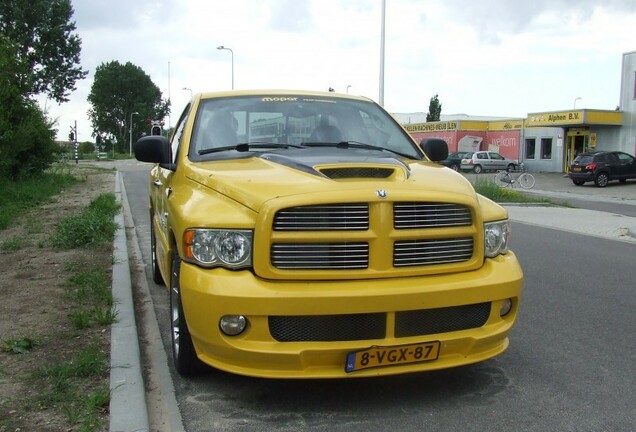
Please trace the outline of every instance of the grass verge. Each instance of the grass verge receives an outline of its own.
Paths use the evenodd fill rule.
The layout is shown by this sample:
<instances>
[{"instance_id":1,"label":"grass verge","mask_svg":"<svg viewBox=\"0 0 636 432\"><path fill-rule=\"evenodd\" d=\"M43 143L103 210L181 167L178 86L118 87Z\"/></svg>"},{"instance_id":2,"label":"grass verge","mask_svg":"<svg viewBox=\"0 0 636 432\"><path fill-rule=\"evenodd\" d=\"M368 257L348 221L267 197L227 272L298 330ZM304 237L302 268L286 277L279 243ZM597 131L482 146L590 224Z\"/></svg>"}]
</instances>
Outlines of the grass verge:
<instances>
[{"instance_id":1,"label":"grass verge","mask_svg":"<svg viewBox=\"0 0 636 432\"><path fill-rule=\"evenodd\" d=\"M510 188L503 188L498 185L490 178L484 178L478 177L475 181L473 185L477 193L478 193L498 203L535 203L554 204L550 199L529 196Z\"/></svg>"},{"instance_id":2,"label":"grass verge","mask_svg":"<svg viewBox=\"0 0 636 432\"><path fill-rule=\"evenodd\" d=\"M2 194L0 194L0 229L5 229L19 216L29 209L37 206L49 200L65 188L79 180L68 172L51 172L35 178L19 181L0 180L0 190L2 190Z\"/></svg>"},{"instance_id":3,"label":"grass verge","mask_svg":"<svg viewBox=\"0 0 636 432\"><path fill-rule=\"evenodd\" d=\"M0 253L3 258L2 276L5 286L13 286L13 279L20 279L20 288L10 292L0 309L5 318L0 323L0 391L3 395L0 407L0 430L63 430L104 432L108 430L110 325L118 319L111 290L112 243L117 227L112 218L121 210L113 193L103 193L112 190L112 177L92 168L71 166L32 180L16 182L0 182L3 192L0 196Z\"/></svg>"}]
</instances>

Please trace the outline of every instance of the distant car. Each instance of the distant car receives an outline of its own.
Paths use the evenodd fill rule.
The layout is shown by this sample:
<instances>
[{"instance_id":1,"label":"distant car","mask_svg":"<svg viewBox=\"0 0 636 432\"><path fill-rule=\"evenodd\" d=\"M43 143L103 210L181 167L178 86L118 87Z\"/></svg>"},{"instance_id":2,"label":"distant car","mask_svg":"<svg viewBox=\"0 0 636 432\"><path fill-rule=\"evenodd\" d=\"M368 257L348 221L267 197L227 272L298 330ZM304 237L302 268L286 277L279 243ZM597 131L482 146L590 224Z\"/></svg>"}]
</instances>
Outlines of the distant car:
<instances>
[{"instance_id":1,"label":"distant car","mask_svg":"<svg viewBox=\"0 0 636 432\"><path fill-rule=\"evenodd\" d=\"M465 158L461 160L460 169L464 171L472 171L478 174L485 170L514 170L518 165L518 160L508 159L498 153L489 151L476 151L478 152L469 153Z\"/></svg>"},{"instance_id":2,"label":"distant car","mask_svg":"<svg viewBox=\"0 0 636 432\"><path fill-rule=\"evenodd\" d=\"M470 156L471 152L454 152L449 154L447 158L439 162L439 163L456 171L460 170L461 160Z\"/></svg>"},{"instance_id":3,"label":"distant car","mask_svg":"<svg viewBox=\"0 0 636 432\"><path fill-rule=\"evenodd\" d=\"M636 158L626 153L618 151L597 151L582 153L578 155L570 166L569 177L575 185L583 185L584 183L593 181L597 187L606 187L609 181L618 180L623 183L628 179L636 178Z\"/></svg>"}]
</instances>

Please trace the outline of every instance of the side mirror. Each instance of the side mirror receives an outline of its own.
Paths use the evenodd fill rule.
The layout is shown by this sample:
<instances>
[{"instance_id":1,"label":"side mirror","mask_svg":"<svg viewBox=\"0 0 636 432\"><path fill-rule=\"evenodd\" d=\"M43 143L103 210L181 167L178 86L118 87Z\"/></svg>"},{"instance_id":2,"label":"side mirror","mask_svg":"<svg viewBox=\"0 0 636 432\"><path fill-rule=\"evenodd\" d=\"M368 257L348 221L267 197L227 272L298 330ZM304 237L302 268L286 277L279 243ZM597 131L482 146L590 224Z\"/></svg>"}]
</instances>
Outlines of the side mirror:
<instances>
[{"instance_id":1,"label":"side mirror","mask_svg":"<svg viewBox=\"0 0 636 432\"><path fill-rule=\"evenodd\" d=\"M136 159L143 162L157 163L169 169L173 166L170 153L171 153L170 142L165 137L158 135L150 135L141 138L135 143L134 150Z\"/></svg>"},{"instance_id":2,"label":"side mirror","mask_svg":"<svg viewBox=\"0 0 636 432\"><path fill-rule=\"evenodd\" d=\"M420 142L420 146L424 152L431 161L438 162L443 160L448 157L448 146L445 140L438 138L425 138Z\"/></svg>"}]
</instances>

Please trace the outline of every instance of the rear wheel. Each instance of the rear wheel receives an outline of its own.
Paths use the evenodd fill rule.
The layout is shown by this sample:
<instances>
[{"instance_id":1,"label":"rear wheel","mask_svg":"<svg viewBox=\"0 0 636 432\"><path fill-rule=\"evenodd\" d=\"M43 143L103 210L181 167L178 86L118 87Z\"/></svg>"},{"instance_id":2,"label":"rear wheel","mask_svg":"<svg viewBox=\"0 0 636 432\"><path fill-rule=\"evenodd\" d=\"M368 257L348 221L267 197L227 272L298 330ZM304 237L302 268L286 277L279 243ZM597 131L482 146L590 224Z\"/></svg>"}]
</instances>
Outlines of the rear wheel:
<instances>
[{"instance_id":1,"label":"rear wheel","mask_svg":"<svg viewBox=\"0 0 636 432\"><path fill-rule=\"evenodd\" d=\"M482 166L480 165L475 165L473 169L474 173L477 174L481 173L482 171Z\"/></svg>"},{"instance_id":2,"label":"rear wheel","mask_svg":"<svg viewBox=\"0 0 636 432\"><path fill-rule=\"evenodd\" d=\"M535 179L533 175L528 173L524 173L519 176L517 180L520 186L525 189L529 189L533 187L535 184Z\"/></svg>"},{"instance_id":3,"label":"rear wheel","mask_svg":"<svg viewBox=\"0 0 636 432\"><path fill-rule=\"evenodd\" d=\"M609 181L609 177L607 173L603 172L599 172L596 176L594 181L596 186L599 187L606 187Z\"/></svg>"},{"instance_id":4,"label":"rear wheel","mask_svg":"<svg viewBox=\"0 0 636 432\"><path fill-rule=\"evenodd\" d=\"M501 187L511 187L512 185L512 179L509 172L505 171L498 171L498 172L495 176L494 180L497 185Z\"/></svg>"},{"instance_id":5,"label":"rear wheel","mask_svg":"<svg viewBox=\"0 0 636 432\"><path fill-rule=\"evenodd\" d=\"M459 171L459 165L457 164L452 164L449 166L452 170L456 171Z\"/></svg>"},{"instance_id":6,"label":"rear wheel","mask_svg":"<svg viewBox=\"0 0 636 432\"><path fill-rule=\"evenodd\" d=\"M197 357L188 328L183 309L180 292L180 281L179 283L181 261L176 250L173 253L171 269L170 298L171 330L173 358L176 370L182 375L187 376L195 375L201 372L203 368L203 364Z\"/></svg>"}]
</instances>

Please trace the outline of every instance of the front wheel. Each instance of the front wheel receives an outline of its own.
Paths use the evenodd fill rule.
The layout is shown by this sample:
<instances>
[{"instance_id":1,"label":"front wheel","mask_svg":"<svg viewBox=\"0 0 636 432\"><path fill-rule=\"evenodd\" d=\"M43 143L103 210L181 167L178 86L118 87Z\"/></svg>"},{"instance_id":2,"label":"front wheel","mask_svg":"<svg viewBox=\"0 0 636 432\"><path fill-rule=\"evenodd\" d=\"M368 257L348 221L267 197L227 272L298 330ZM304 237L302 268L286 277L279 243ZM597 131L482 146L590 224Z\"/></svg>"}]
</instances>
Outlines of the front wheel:
<instances>
[{"instance_id":1,"label":"front wheel","mask_svg":"<svg viewBox=\"0 0 636 432\"><path fill-rule=\"evenodd\" d=\"M180 271L181 261L176 250L175 250L172 257L170 289L170 304L172 347L174 364L176 369L181 375L190 376L198 374L202 369L203 364L198 358L195 351L184 314L181 298L180 285Z\"/></svg>"},{"instance_id":2,"label":"front wheel","mask_svg":"<svg viewBox=\"0 0 636 432\"><path fill-rule=\"evenodd\" d=\"M519 176L518 181L519 185L524 189L528 189L532 188L535 184L535 180L534 176L528 173L524 173Z\"/></svg>"},{"instance_id":3,"label":"front wheel","mask_svg":"<svg viewBox=\"0 0 636 432\"><path fill-rule=\"evenodd\" d=\"M482 168L481 165L475 165L473 169L474 173L476 174L480 174L482 172Z\"/></svg>"},{"instance_id":4,"label":"front wheel","mask_svg":"<svg viewBox=\"0 0 636 432\"><path fill-rule=\"evenodd\" d=\"M573 184L577 186L582 186L584 183L584 181L580 180L572 180Z\"/></svg>"},{"instance_id":5,"label":"front wheel","mask_svg":"<svg viewBox=\"0 0 636 432\"><path fill-rule=\"evenodd\" d=\"M594 181L596 186L599 187L606 187L609 181L609 177L607 173L603 172L599 172L596 176Z\"/></svg>"}]
</instances>

